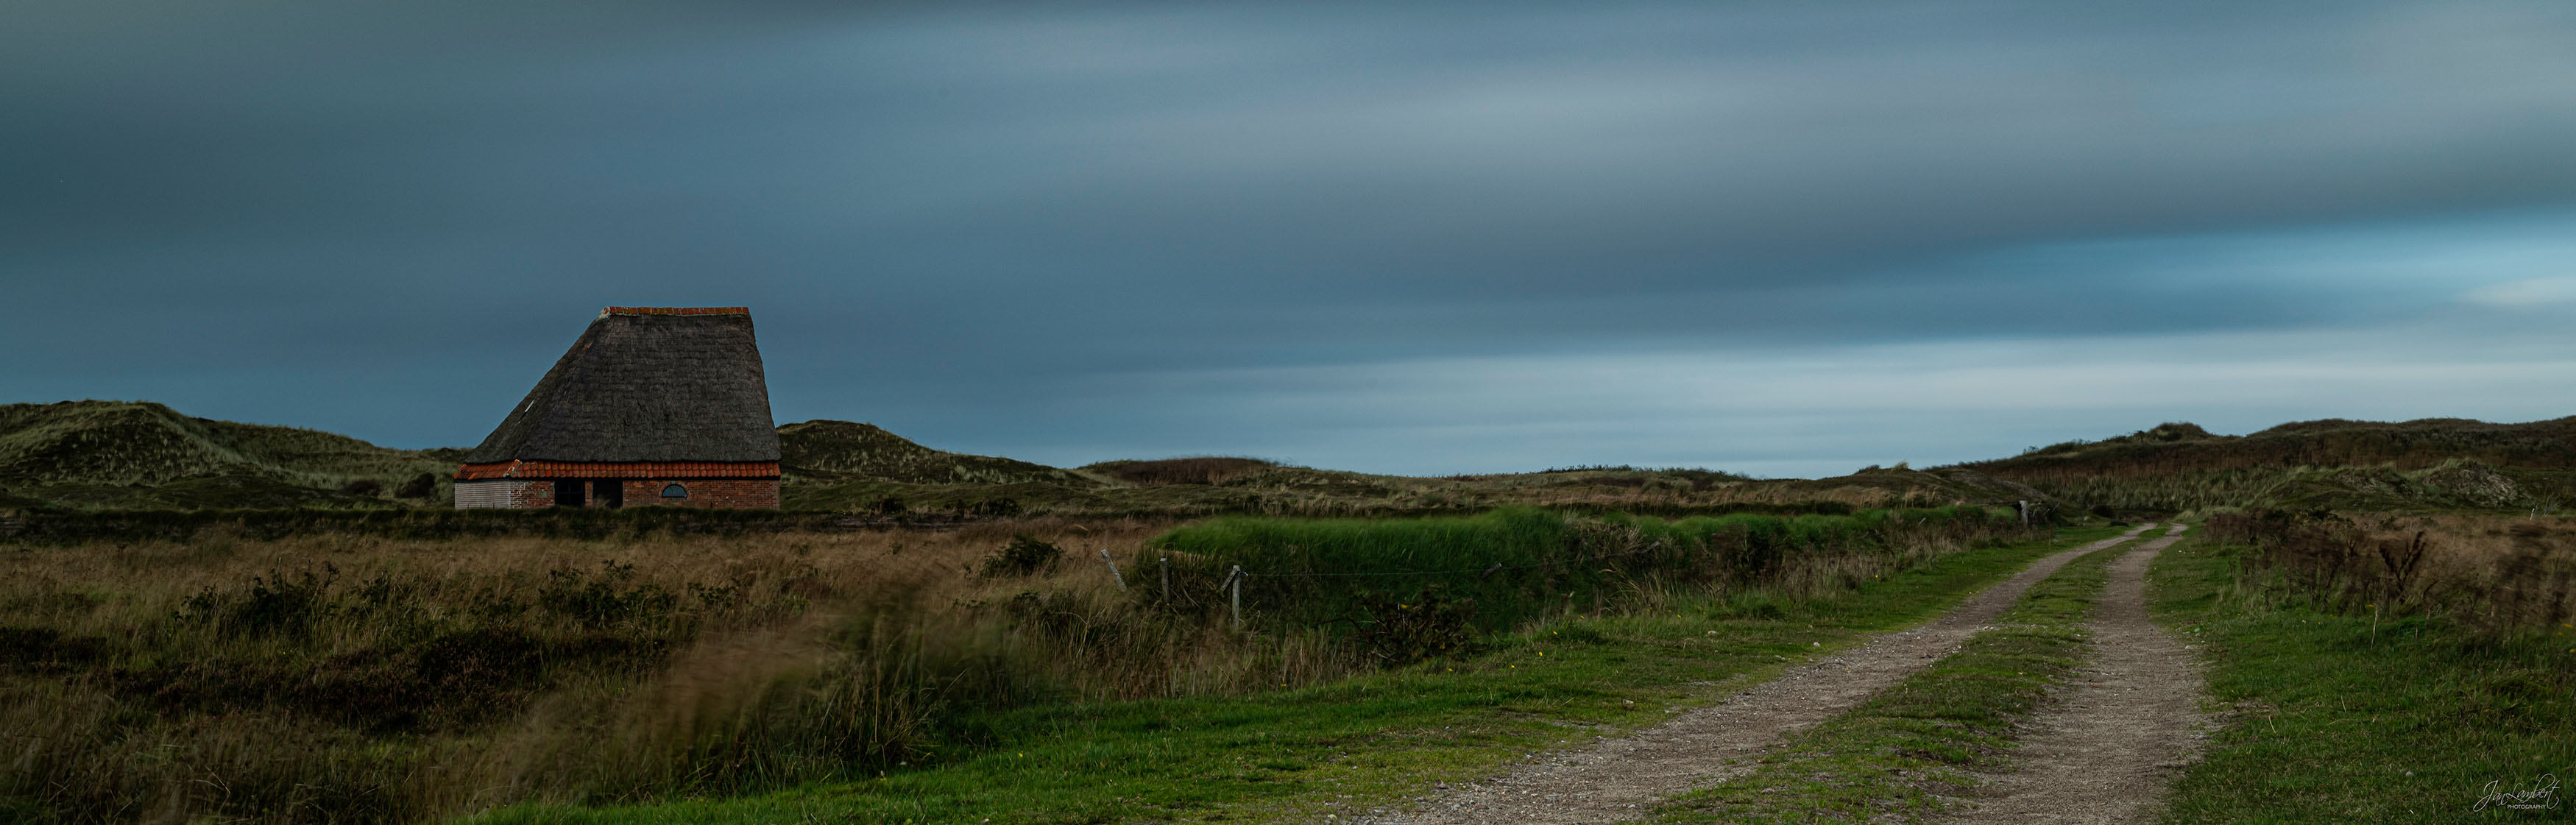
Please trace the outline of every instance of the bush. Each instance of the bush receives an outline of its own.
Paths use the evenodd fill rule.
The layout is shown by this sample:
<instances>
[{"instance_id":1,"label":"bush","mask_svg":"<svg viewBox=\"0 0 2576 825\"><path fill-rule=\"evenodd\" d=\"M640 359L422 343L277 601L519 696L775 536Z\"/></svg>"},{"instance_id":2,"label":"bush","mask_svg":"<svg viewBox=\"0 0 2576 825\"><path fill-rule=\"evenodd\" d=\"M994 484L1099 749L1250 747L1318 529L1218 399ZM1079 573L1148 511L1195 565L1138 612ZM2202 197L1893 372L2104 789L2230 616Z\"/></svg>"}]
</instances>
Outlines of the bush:
<instances>
[{"instance_id":1,"label":"bush","mask_svg":"<svg viewBox=\"0 0 2576 825\"><path fill-rule=\"evenodd\" d=\"M1395 667L1427 659L1466 655L1480 647L1472 621L1475 610L1472 599L1453 599L1435 589L1409 602L1377 594L1363 595L1358 602L1368 616L1357 625L1352 642L1374 663L1383 667Z\"/></svg>"},{"instance_id":2,"label":"bush","mask_svg":"<svg viewBox=\"0 0 2576 825\"><path fill-rule=\"evenodd\" d=\"M1063 551L1053 544L1018 533L1003 547L985 558L981 568L982 575L989 577L1012 576L1026 576L1053 569L1063 556Z\"/></svg>"},{"instance_id":3,"label":"bush","mask_svg":"<svg viewBox=\"0 0 2576 825\"><path fill-rule=\"evenodd\" d=\"M549 581L538 593L538 603L554 614L574 620L586 628L604 628L624 624L660 624L668 622L680 603L677 596L659 585L651 582L628 586L635 573L635 565L612 562L603 562L603 570L595 579L576 569L560 568L549 571Z\"/></svg>"}]
</instances>

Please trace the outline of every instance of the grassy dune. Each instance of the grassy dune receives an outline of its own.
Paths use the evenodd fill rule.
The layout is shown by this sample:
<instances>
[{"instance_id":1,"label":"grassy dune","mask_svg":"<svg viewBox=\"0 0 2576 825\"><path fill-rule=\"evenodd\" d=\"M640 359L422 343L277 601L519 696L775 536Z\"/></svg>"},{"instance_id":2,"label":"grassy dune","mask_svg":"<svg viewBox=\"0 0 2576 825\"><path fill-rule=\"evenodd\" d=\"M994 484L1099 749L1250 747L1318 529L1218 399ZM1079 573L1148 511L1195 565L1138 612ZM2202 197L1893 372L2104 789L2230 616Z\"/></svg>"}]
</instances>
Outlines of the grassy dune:
<instances>
[{"instance_id":1,"label":"grassy dune","mask_svg":"<svg viewBox=\"0 0 2576 825\"><path fill-rule=\"evenodd\" d=\"M190 418L153 402L82 402L0 405L0 493L19 506L47 504L85 508L170 509L396 506L392 493L406 482L429 474L433 486L419 502L444 502L448 475L462 456L461 451L417 451L386 448L321 431ZM373 492L343 491L359 481L375 487Z\"/></svg>"},{"instance_id":2,"label":"grassy dune","mask_svg":"<svg viewBox=\"0 0 2576 825\"><path fill-rule=\"evenodd\" d=\"M1582 467L1527 473L1425 477L1390 476L1290 466L1240 456L1108 461L1073 469L937 450L863 423L817 420L780 427L788 509L886 517L996 518L1028 515L1185 517L1234 513L1311 516L1372 516L1467 513L1518 505L1682 515L1725 511L2050 502L2067 511L2097 510L2102 515L2169 513L2223 506L2359 510L2550 510L2576 502L2576 418L2516 425L2429 418L2400 424L2330 420L2294 423L2244 436L2216 436L2189 424L2170 424L2122 437L2038 447L2018 457L1927 470L1873 467L1835 478L1766 480L1695 468ZM459 450L393 450L322 432L191 418L141 401L0 405L0 508L153 509L440 506ZM436 488L421 499L393 500L389 492L427 472ZM375 493L344 492L363 482Z\"/></svg>"},{"instance_id":3,"label":"grassy dune","mask_svg":"<svg viewBox=\"0 0 2576 825\"><path fill-rule=\"evenodd\" d=\"M1931 472L1873 468L1851 476L1816 480L1762 480L1697 468L1587 467L1531 473L1417 478L1289 466L1253 459L1211 457L1103 462L1075 470L933 449L866 423L820 420L780 426L784 506L793 511L837 513L903 522L1053 515L1084 518L1201 516L1234 513L1307 516L1388 516L1475 512L1516 505L1682 515L1736 510L1813 512L1896 506L2003 504L2042 496L2027 488L1959 468ZM190 418L155 403L88 401L0 406L0 509L107 511L445 507L451 499L449 477L464 450L396 450L317 431ZM417 497L397 496L407 482L427 478Z\"/></svg>"},{"instance_id":4,"label":"grassy dune","mask_svg":"<svg viewBox=\"0 0 2576 825\"><path fill-rule=\"evenodd\" d=\"M2100 441L2075 441L2032 450L2016 457L1965 464L1961 467L2032 486L2076 510L2170 513L2215 507L2433 511L2459 509L2550 511L2576 502L2576 418L2502 425L2463 419L2428 419L2398 423L2329 420L2291 423L2243 436L2215 436L2196 426L2176 423Z\"/></svg>"},{"instance_id":5,"label":"grassy dune","mask_svg":"<svg viewBox=\"0 0 2576 825\"><path fill-rule=\"evenodd\" d=\"M2018 499L2045 500L2039 493L1969 471L1921 472L1903 469L1879 469L1845 477L1811 480L1752 480L1701 469L1592 468L1532 473L1442 477L1393 476L1259 463L1212 471L1203 468L1163 471L1177 462L1112 462L1082 468L1089 483L922 483L851 477L827 481L790 479L784 497L788 508L872 514L945 513L974 517L1045 514L1082 517L1155 515L1181 517L1233 514L1320 517L1371 517L1477 513L1499 507L1526 506L1681 515L1734 511L1847 513L1857 509L2010 503Z\"/></svg>"}]
</instances>

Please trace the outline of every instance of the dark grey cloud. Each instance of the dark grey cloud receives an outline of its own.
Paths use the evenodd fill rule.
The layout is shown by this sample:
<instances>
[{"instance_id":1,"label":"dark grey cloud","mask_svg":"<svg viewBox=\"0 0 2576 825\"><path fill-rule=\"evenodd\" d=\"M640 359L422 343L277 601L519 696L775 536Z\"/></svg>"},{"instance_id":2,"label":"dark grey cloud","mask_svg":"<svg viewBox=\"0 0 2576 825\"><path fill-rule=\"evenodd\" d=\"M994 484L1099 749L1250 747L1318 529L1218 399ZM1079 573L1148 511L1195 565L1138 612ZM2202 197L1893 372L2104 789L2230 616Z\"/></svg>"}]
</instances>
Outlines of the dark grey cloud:
<instances>
[{"instance_id":1,"label":"dark grey cloud","mask_svg":"<svg viewBox=\"0 0 2576 825\"><path fill-rule=\"evenodd\" d=\"M2576 192L2576 10L2562 4L2175 4L2115 10L2040 4L1239 5L444 4L34 2L1 32L0 289L29 312L0 332L0 384L14 401L85 395L166 398L234 417L331 427L398 444L470 443L604 303L751 304L760 320L782 415L874 418L964 445L1028 448L1157 450L1179 410L1261 408L1264 390L1153 379L1229 370L1355 369L1462 358L1788 350L1988 339L2357 328L2412 319L2469 288L2546 277ZM1304 431L1318 444L1401 443L1351 426ZM1227 449L1215 430L1163 449ZM1228 414L1227 428L1297 425ZM2476 258L2516 248L2540 262ZM2406 272L2373 262L2438 258Z\"/></svg>"}]
</instances>

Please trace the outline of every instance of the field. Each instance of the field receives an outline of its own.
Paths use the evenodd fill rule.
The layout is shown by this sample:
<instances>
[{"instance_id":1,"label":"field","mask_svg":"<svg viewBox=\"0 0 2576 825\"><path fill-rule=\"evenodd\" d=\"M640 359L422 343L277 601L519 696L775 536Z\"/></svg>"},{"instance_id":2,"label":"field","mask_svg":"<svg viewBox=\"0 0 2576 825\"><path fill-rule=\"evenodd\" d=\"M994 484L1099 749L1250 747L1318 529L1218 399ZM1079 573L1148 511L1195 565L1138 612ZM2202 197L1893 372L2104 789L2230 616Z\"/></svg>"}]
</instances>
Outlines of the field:
<instances>
[{"instance_id":1,"label":"field","mask_svg":"<svg viewBox=\"0 0 2576 825\"><path fill-rule=\"evenodd\" d=\"M1584 517L1533 509L1427 520L1282 522L1247 517L1196 524L1025 519L940 531L782 533L754 539L631 534L599 539L489 538L445 541L325 534L257 542L210 532L182 542L28 547L6 554L0 632L10 662L0 712L21 753L4 786L21 813L72 822L210 815L265 821L421 820L536 799L596 803L732 794L975 756L1018 734L1008 714L1158 698L1227 697L1312 687L1427 661L1467 662L1530 622L1623 614L1716 595L1755 615L1829 597L2023 531L2016 521L1979 508L1955 508L1832 516ZM1218 586L1236 565L1262 572L1242 585L1242 629Z\"/></svg>"},{"instance_id":2,"label":"field","mask_svg":"<svg viewBox=\"0 0 2576 825\"><path fill-rule=\"evenodd\" d=\"M628 511L454 512L417 475L454 452L389 450L325 433L190 419L153 404L91 403L0 407L0 534L0 820L38 822L1316 821L1432 823L1612 816L1675 822L1934 821L2031 804L2031 777L2133 770L2140 816L2168 821L2441 821L2525 814L2546 776L2576 776L2576 754L2555 734L2576 719L2576 522L2556 512L2573 471L2558 423L2312 422L2234 438L2176 425L1956 468L1871 468L1830 480L1759 480L1710 470L1592 467L1442 479L1374 476L1226 456L1057 467L931 450L862 423L788 424L789 510L771 513ZM2184 751L2093 766L2058 742L2140 687L2095 669L2110 633L2189 639L2192 696L2167 721L2208 731ZM1755 707L1779 722L1735 754L1657 757L1699 772L1691 784L1657 786L1616 755L1671 730L1726 731ZM2152 519L2188 528L2149 545L2132 523ZM1511 793L1561 794L1537 813Z\"/></svg>"}]
</instances>

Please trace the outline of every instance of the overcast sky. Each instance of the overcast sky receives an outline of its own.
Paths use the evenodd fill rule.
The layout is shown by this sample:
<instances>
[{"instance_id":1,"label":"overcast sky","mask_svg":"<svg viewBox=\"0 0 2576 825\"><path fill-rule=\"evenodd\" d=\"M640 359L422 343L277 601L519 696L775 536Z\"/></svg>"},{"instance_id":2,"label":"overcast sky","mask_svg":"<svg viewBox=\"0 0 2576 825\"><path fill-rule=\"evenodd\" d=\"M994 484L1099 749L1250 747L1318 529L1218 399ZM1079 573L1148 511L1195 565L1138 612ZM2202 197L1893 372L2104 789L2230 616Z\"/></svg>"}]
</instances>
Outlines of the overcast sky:
<instances>
[{"instance_id":1,"label":"overcast sky","mask_svg":"<svg viewBox=\"0 0 2576 825\"><path fill-rule=\"evenodd\" d=\"M2536 420L2576 412L2576 3L1673 3L1167 4L359 3L342 0L13 0L0 20L0 402L101 398L160 400L193 415L325 429L402 447L476 444L604 305L749 305L759 328L777 420L867 420L936 447L1059 464L1216 452L1409 475L1502 471L1591 463L1706 466L1770 476L1831 476L1871 463L1947 464L2187 419L2227 433L2309 418Z\"/></svg>"}]
</instances>

